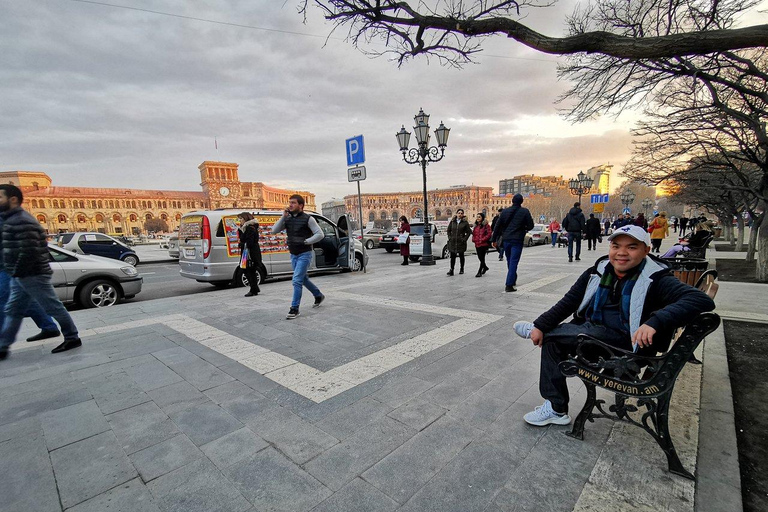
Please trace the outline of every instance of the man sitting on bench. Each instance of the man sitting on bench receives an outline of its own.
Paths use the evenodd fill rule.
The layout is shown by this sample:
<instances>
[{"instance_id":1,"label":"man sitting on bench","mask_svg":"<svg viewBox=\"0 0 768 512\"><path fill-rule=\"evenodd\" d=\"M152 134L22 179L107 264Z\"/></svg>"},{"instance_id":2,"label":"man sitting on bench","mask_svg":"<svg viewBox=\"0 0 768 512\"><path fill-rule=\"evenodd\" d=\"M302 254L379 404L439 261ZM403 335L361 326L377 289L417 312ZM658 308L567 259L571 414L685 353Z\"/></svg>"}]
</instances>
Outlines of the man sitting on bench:
<instances>
[{"instance_id":1,"label":"man sitting on bench","mask_svg":"<svg viewBox=\"0 0 768 512\"><path fill-rule=\"evenodd\" d=\"M640 226L629 225L617 228L609 237L609 254L598 259L594 266L584 272L562 299L533 322L515 322L514 329L522 338L529 338L542 349L539 385L545 403L523 417L530 425L543 426L551 424L566 425L572 420L568 415L569 394L565 377L557 366L578 347L578 334L585 334L601 340L609 345L628 351L641 351L650 355L668 350L674 330L696 315L715 309L715 304L706 294L677 280L664 262L649 256L651 246L649 234ZM575 316L569 323L562 323L571 315Z\"/></svg>"}]
</instances>

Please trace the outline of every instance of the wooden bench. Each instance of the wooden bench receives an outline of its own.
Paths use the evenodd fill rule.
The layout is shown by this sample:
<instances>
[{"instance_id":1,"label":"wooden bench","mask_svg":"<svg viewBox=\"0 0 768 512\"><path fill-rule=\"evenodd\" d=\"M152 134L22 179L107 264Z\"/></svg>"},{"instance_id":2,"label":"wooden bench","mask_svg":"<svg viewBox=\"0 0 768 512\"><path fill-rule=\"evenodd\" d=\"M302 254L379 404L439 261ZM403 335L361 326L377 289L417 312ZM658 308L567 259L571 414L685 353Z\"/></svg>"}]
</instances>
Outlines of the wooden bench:
<instances>
[{"instance_id":1,"label":"wooden bench","mask_svg":"<svg viewBox=\"0 0 768 512\"><path fill-rule=\"evenodd\" d=\"M688 246L689 250L678 253L682 259L688 259L693 258L702 259L706 259L706 251L709 245L714 238L714 234L710 234L704 241L700 246Z\"/></svg>"},{"instance_id":2,"label":"wooden bench","mask_svg":"<svg viewBox=\"0 0 768 512\"><path fill-rule=\"evenodd\" d=\"M565 376L577 376L583 381L587 391L587 400L576 418L572 430L566 435L583 440L585 423L598 418L604 418L631 423L643 429L653 437L666 455L670 472L695 481L694 476L683 467L670 436L668 426L668 416L671 397L677 377L702 340L720 325L720 317L713 313L704 313L691 320L667 352L660 356L646 356L612 347L594 338L584 335L579 336L579 344L574 355L558 365ZM615 393L614 404L606 407L606 400L597 399L596 390L598 386Z\"/></svg>"}]
</instances>

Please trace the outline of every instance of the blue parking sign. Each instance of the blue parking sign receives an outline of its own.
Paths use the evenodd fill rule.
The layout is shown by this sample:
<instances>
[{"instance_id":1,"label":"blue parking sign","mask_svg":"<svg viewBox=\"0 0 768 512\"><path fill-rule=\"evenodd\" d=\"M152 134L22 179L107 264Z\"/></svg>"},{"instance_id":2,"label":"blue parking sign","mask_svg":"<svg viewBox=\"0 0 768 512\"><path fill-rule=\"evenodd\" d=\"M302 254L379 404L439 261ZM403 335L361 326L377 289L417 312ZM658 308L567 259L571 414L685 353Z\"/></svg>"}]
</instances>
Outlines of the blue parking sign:
<instances>
[{"instance_id":1,"label":"blue parking sign","mask_svg":"<svg viewBox=\"0 0 768 512\"><path fill-rule=\"evenodd\" d=\"M353 137L346 140L346 146L347 166L350 167L362 164L365 162L364 142L362 134L357 136Z\"/></svg>"}]
</instances>

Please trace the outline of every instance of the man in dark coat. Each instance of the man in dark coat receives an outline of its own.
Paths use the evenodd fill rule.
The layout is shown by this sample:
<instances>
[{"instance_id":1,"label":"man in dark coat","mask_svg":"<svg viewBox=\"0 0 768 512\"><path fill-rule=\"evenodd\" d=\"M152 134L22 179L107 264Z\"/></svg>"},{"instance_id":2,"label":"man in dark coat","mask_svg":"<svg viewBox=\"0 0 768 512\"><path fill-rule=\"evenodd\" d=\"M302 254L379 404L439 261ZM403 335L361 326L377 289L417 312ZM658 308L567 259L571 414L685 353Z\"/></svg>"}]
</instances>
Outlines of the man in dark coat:
<instances>
[{"instance_id":1,"label":"man in dark coat","mask_svg":"<svg viewBox=\"0 0 768 512\"><path fill-rule=\"evenodd\" d=\"M524 245L525 234L535 226L528 208L522 208L523 198L522 194L516 194L513 198L513 205L503 210L491 237L497 247L502 242L507 260L508 270L505 285L505 292L516 292L517 269Z\"/></svg>"},{"instance_id":2,"label":"man in dark coat","mask_svg":"<svg viewBox=\"0 0 768 512\"><path fill-rule=\"evenodd\" d=\"M697 315L715 309L715 304L705 293L678 280L664 261L649 256L651 247L649 233L638 226L629 225L620 228L609 237L609 255L597 260L594 266L585 271L560 301L532 322L517 322L513 328L520 337L531 339L534 344L542 349L539 385L545 403L523 417L526 422L538 426L553 424L566 425L572 421L568 415L569 393L565 377L557 365L573 352L578 344L578 337L581 333L597 338L610 345L628 351L636 351L644 355L654 355L667 350L675 330L685 324ZM572 315L573 319L567 323L562 323Z\"/></svg>"},{"instance_id":3,"label":"man in dark coat","mask_svg":"<svg viewBox=\"0 0 768 512\"><path fill-rule=\"evenodd\" d=\"M497 244L497 240L493 239L491 242L494 247L498 245L497 250L499 254L498 260L502 262L504 255L503 244L499 243ZM499 208L497 215L494 216L491 223L491 228L492 232L494 231L497 223L500 217L500 215L504 208Z\"/></svg>"},{"instance_id":4,"label":"man in dark coat","mask_svg":"<svg viewBox=\"0 0 768 512\"><path fill-rule=\"evenodd\" d=\"M456 257L458 255L460 262L460 269L459 274L464 274L465 258L465 253L467 249L467 241L472 233L472 229L465 218L464 210L459 208L453 218L449 223L447 230L448 240L448 250L450 253L450 268L446 275L453 276L454 272Z\"/></svg>"},{"instance_id":5,"label":"man in dark coat","mask_svg":"<svg viewBox=\"0 0 768 512\"><path fill-rule=\"evenodd\" d=\"M0 360L7 358L10 345L14 343L25 313L33 300L58 322L65 341L52 350L53 354L82 346L77 329L71 317L58 298L51 282L50 256L45 232L35 218L21 207L23 200L22 191L14 185L4 184L0 186L0 213L4 220L1 231L3 264L7 273L12 277L10 295L5 309L6 315L0 334Z\"/></svg>"},{"instance_id":6,"label":"man in dark coat","mask_svg":"<svg viewBox=\"0 0 768 512\"><path fill-rule=\"evenodd\" d=\"M586 236L588 243L588 250L596 250L597 241L600 236L601 232L600 220L595 217L594 213L590 213L590 217L586 222Z\"/></svg>"},{"instance_id":7,"label":"man in dark coat","mask_svg":"<svg viewBox=\"0 0 768 512\"><path fill-rule=\"evenodd\" d=\"M577 201L563 220L562 225L563 229L567 231L568 235L568 252L569 262L573 261L573 247L576 243L576 252L575 259L579 261L580 257L582 234L586 228L586 220L580 207L580 203Z\"/></svg>"},{"instance_id":8,"label":"man in dark coat","mask_svg":"<svg viewBox=\"0 0 768 512\"><path fill-rule=\"evenodd\" d=\"M688 218L684 216L681 216L680 220L679 229L679 237L682 238L685 236L686 229L688 228Z\"/></svg>"},{"instance_id":9,"label":"man in dark coat","mask_svg":"<svg viewBox=\"0 0 768 512\"><path fill-rule=\"evenodd\" d=\"M250 288L249 292L245 294L245 297L257 296L260 292L259 282L261 277L260 269L262 264L262 257L259 244L259 225L257 219L249 212L242 212L237 216L242 220L238 230L239 243L238 245L242 255L247 249L246 266L243 270L248 282Z\"/></svg>"}]
</instances>

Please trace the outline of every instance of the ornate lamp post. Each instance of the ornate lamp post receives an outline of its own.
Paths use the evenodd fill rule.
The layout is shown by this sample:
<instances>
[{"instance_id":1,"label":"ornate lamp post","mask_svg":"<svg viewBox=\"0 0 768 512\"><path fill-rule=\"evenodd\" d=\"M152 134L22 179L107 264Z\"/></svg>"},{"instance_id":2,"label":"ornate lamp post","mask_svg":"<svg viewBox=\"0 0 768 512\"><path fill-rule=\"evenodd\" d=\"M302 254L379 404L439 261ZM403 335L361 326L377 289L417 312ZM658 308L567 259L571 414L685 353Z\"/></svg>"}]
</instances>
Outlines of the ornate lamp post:
<instances>
[{"instance_id":1,"label":"ornate lamp post","mask_svg":"<svg viewBox=\"0 0 768 512\"><path fill-rule=\"evenodd\" d=\"M569 180L569 189L572 195L577 196L580 204L581 202L581 196L589 192L593 184L594 180L587 175L582 171L580 171L576 178Z\"/></svg>"},{"instance_id":2,"label":"ornate lamp post","mask_svg":"<svg viewBox=\"0 0 768 512\"><path fill-rule=\"evenodd\" d=\"M430 137L429 130L429 115L420 110L414 118L415 124L414 128L418 146L414 148L408 148L411 133L406 131L403 124L401 129L396 135L397 140L405 162L411 164L421 164L423 176L423 192L424 208L423 212L424 222L423 251L420 265L434 265L431 242L432 238L429 221L427 191L427 182L426 167L429 162L437 162L443 158L449 134L450 129L445 127L442 122L438 128L434 131L438 146L429 146Z\"/></svg>"},{"instance_id":3,"label":"ornate lamp post","mask_svg":"<svg viewBox=\"0 0 768 512\"><path fill-rule=\"evenodd\" d=\"M644 215L647 219L648 217L648 209L654 205L654 202L646 197L641 203L644 209Z\"/></svg>"},{"instance_id":4,"label":"ornate lamp post","mask_svg":"<svg viewBox=\"0 0 768 512\"><path fill-rule=\"evenodd\" d=\"M625 209L629 209L629 206L634 202L636 195L635 193L630 190L626 190L628 191L623 192L620 196L621 201L625 208Z\"/></svg>"}]
</instances>

